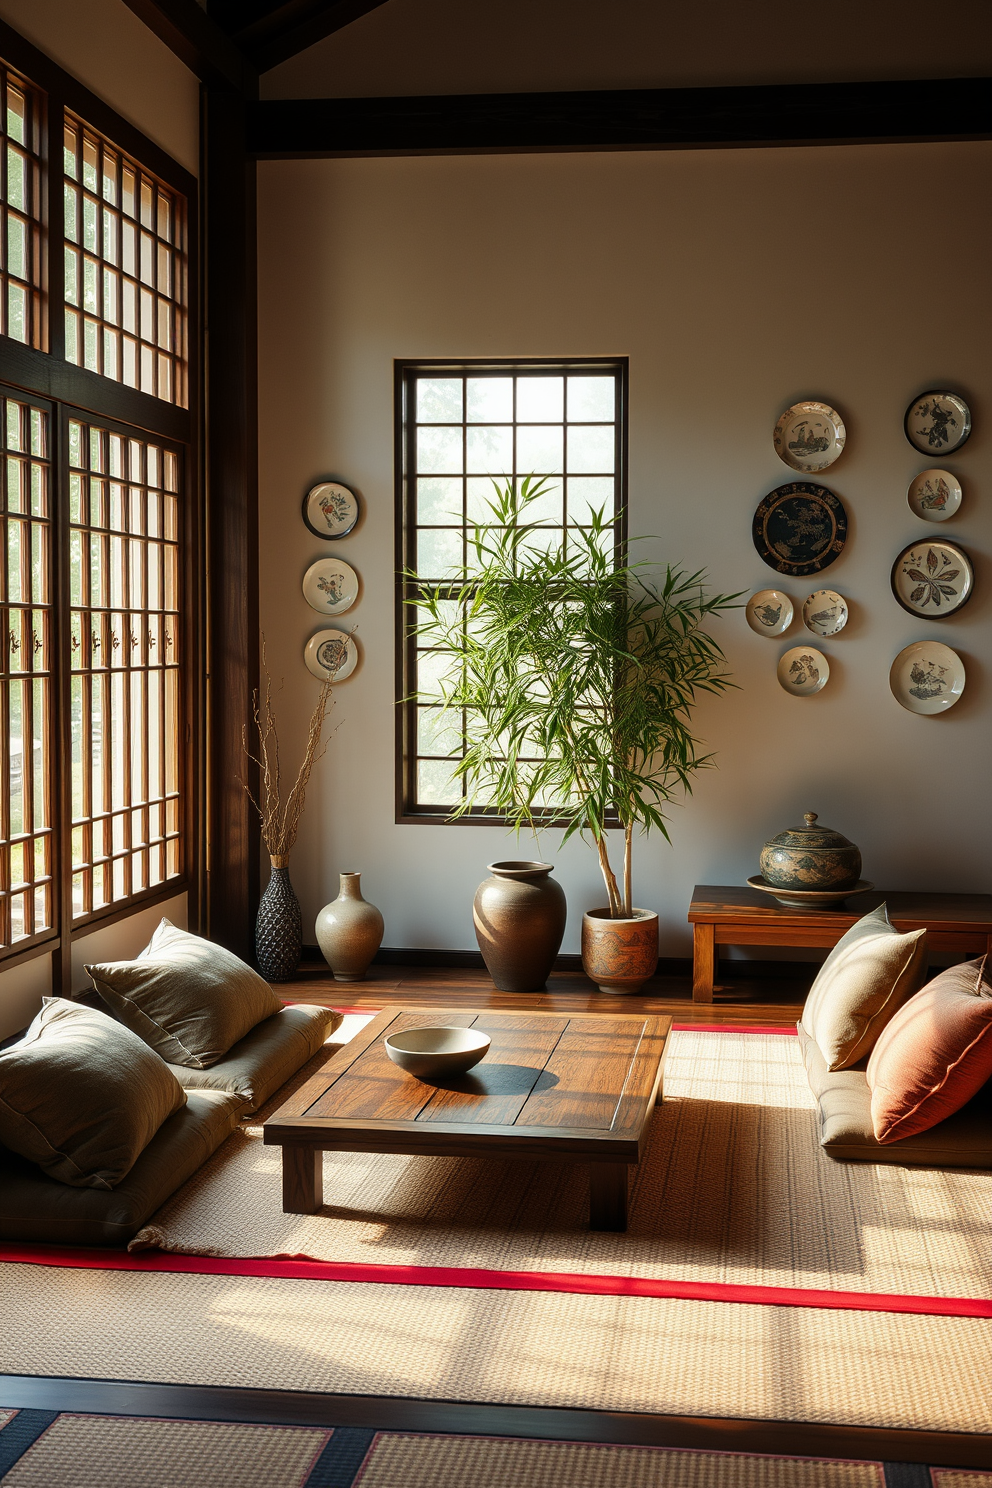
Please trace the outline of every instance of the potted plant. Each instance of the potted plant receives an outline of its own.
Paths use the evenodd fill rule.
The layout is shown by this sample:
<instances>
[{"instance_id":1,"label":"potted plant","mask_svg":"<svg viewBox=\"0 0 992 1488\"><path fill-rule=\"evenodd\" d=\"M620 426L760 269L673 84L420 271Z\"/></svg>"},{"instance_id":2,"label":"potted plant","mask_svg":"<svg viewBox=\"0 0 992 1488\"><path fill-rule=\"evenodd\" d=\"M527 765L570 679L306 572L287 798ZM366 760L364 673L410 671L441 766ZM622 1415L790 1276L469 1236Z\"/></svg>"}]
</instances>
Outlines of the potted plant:
<instances>
[{"instance_id":1,"label":"potted plant","mask_svg":"<svg viewBox=\"0 0 992 1488\"><path fill-rule=\"evenodd\" d=\"M732 606L738 595L707 594L704 572L630 562L616 553L614 524L598 511L587 528L568 529L564 546L527 521L529 510L547 486L529 479L496 488L490 524L475 529L469 575L455 584L417 588L412 600L429 615L419 630L452 656L436 702L464 718L465 750L453 771L466 782L466 793L451 815L457 818L480 800L519 829L553 823L564 828L563 842L577 834L590 838L598 854L609 903L584 915L582 936L583 966L604 991L634 991L654 973L658 958L658 914L634 906L631 874L633 832L659 830L667 840L666 809L692 787L694 773L713 762L691 730L691 711L699 692L720 693L731 685L720 646L703 627L709 618ZM614 827L623 831L623 866L618 877L611 862L607 831Z\"/></svg>"}]
</instances>

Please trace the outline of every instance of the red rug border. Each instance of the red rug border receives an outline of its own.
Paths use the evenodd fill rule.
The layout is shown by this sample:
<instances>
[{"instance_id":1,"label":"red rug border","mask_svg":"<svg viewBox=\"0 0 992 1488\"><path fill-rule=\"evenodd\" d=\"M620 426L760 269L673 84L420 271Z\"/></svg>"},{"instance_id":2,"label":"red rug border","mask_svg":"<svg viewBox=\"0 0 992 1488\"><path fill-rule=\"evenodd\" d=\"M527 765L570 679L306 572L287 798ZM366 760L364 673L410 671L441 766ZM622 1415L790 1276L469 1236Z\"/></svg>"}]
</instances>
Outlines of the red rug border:
<instances>
[{"instance_id":1,"label":"red rug border","mask_svg":"<svg viewBox=\"0 0 992 1488\"><path fill-rule=\"evenodd\" d=\"M468 1268L325 1262L301 1255L278 1255L270 1257L227 1258L155 1252L132 1253L94 1248L23 1245L7 1242L0 1245L0 1261L77 1269L235 1276L514 1291L553 1292L605 1296L683 1300L992 1319L992 1300L957 1297L936 1297L685 1281L575 1273L508 1271Z\"/></svg>"}]
</instances>

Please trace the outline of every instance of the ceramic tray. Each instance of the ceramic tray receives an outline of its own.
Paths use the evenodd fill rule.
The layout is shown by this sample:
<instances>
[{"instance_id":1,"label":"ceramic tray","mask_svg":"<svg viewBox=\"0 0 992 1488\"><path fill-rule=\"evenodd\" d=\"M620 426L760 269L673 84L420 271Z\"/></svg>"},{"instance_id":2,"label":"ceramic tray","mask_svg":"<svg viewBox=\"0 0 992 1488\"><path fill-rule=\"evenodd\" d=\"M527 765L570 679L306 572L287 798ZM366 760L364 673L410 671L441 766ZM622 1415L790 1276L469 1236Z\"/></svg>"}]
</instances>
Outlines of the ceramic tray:
<instances>
[{"instance_id":1,"label":"ceramic tray","mask_svg":"<svg viewBox=\"0 0 992 1488\"><path fill-rule=\"evenodd\" d=\"M828 638L840 633L845 627L849 618L849 608L846 600L834 590L820 590L810 594L803 605L802 612L803 622L807 629L821 637Z\"/></svg>"},{"instance_id":2,"label":"ceramic tray","mask_svg":"<svg viewBox=\"0 0 992 1488\"><path fill-rule=\"evenodd\" d=\"M891 573L891 587L896 600L907 612L920 617L938 619L945 618L961 609L971 596L974 585L974 574L970 559L962 548L945 540L933 539L908 545L896 558Z\"/></svg>"},{"instance_id":3,"label":"ceramic tray","mask_svg":"<svg viewBox=\"0 0 992 1488\"><path fill-rule=\"evenodd\" d=\"M790 890L770 885L758 874L747 879L748 885L770 895L786 907L812 910L832 908L845 902L848 898L869 892L875 887L873 883L861 880L852 888L845 891L833 890Z\"/></svg>"},{"instance_id":4,"label":"ceramic tray","mask_svg":"<svg viewBox=\"0 0 992 1488\"><path fill-rule=\"evenodd\" d=\"M775 427L773 439L776 452L785 464L798 471L812 473L828 468L842 453L846 440L846 430L843 420L835 410L823 402L805 401L789 407L780 417Z\"/></svg>"},{"instance_id":5,"label":"ceramic tray","mask_svg":"<svg viewBox=\"0 0 992 1488\"><path fill-rule=\"evenodd\" d=\"M824 487L808 482L793 482L777 488L760 501L753 519L752 534L755 547L764 561L781 574L800 576L816 573L833 563L843 550L847 534L847 516L840 499Z\"/></svg>"},{"instance_id":6,"label":"ceramic tray","mask_svg":"<svg viewBox=\"0 0 992 1488\"><path fill-rule=\"evenodd\" d=\"M960 395L940 389L927 391L915 400L906 411L904 426L907 438L919 450L927 454L946 454L962 446L971 434L971 417L968 405Z\"/></svg>"},{"instance_id":7,"label":"ceramic tray","mask_svg":"<svg viewBox=\"0 0 992 1488\"><path fill-rule=\"evenodd\" d=\"M778 662L777 674L780 685L793 696L807 697L819 692L829 679L829 665L826 658L820 651L808 646L797 646L785 652Z\"/></svg>"},{"instance_id":8,"label":"ceramic tray","mask_svg":"<svg viewBox=\"0 0 992 1488\"><path fill-rule=\"evenodd\" d=\"M336 558L324 558L312 564L305 574L302 584L303 595L312 609L324 614L335 615L347 611L356 601L359 591L358 575L350 565Z\"/></svg>"},{"instance_id":9,"label":"ceramic tray","mask_svg":"<svg viewBox=\"0 0 992 1488\"><path fill-rule=\"evenodd\" d=\"M964 664L958 653L938 641L923 641L910 644L897 655L890 669L889 679L891 692L903 708L920 715L932 715L945 712L957 702L963 693L966 677Z\"/></svg>"},{"instance_id":10,"label":"ceramic tray","mask_svg":"<svg viewBox=\"0 0 992 1488\"><path fill-rule=\"evenodd\" d=\"M348 488L336 482L325 482L317 485L309 491L303 502L303 518L306 525L315 535L327 540L339 539L350 533L357 523L359 512L357 496Z\"/></svg>"},{"instance_id":11,"label":"ceramic tray","mask_svg":"<svg viewBox=\"0 0 992 1488\"><path fill-rule=\"evenodd\" d=\"M771 637L776 637L784 633L791 625L794 615L792 599L784 592L773 589L766 589L757 592L748 600L745 610L745 617L749 626L755 633Z\"/></svg>"},{"instance_id":12,"label":"ceramic tray","mask_svg":"<svg viewBox=\"0 0 992 1488\"><path fill-rule=\"evenodd\" d=\"M929 522L942 522L954 515L960 507L962 499L961 484L954 475L944 469L927 469L918 474L910 484L907 497L910 508L917 516Z\"/></svg>"},{"instance_id":13,"label":"ceramic tray","mask_svg":"<svg viewBox=\"0 0 992 1488\"><path fill-rule=\"evenodd\" d=\"M334 682L341 682L351 675L358 663L358 646L354 636L342 630L329 628L318 632L308 641L304 654L305 663L312 675L323 681L329 678Z\"/></svg>"}]
</instances>

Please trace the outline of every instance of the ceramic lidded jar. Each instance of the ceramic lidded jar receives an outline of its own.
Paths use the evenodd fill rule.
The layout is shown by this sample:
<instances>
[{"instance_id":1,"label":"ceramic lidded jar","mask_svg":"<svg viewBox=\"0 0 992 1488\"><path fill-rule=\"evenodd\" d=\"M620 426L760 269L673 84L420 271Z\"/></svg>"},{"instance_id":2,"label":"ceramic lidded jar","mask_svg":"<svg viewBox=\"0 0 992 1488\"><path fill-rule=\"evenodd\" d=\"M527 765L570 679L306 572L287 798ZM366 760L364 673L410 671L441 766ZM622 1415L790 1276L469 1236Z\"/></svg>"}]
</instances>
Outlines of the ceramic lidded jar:
<instances>
[{"instance_id":1,"label":"ceramic lidded jar","mask_svg":"<svg viewBox=\"0 0 992 1488\"><path fill-rule=\"evenodd\" d=\"M474 898L473 913L476 935L482 956L497 989L508 992L543 991L557 956L565 929L567 906L563 889L550 875L554 865L529 861L506 861L488 864L491 876L480 885Z\"/></svg>"},{"instance_id":2,"label":"ceramic lidded jar","mask_svg":"<svg viewBox=\"0 0 992 1488\"><path fill-rule=\"evenodd\" d=\"M794 890L824 890L852 888L860 881L862 862L860 850L840 833L817 824L817 813L805 813L805 826L791 828L779 833L764 845L760 857L761 873L767 883L775 887Z\"/></svg>"}]
</instances>

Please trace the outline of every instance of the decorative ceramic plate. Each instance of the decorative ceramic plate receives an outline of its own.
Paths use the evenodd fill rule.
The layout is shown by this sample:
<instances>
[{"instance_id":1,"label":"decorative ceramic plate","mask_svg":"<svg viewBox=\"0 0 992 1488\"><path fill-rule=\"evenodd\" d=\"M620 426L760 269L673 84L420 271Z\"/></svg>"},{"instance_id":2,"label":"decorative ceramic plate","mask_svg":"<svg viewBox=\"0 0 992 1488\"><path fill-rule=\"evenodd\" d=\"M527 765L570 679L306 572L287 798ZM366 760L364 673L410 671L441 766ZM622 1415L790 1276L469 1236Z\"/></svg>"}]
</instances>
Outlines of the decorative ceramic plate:
<instances>
[{"instance_id":1,"label":"decorative ceramic plate","mask_svg":"<svg viewBox=\"0 0 992 1488\"><path fill-rule=\"evenodd\" d=\"M783 592L773 589L766 589L753 594L746 605L745 617L749 626L755 633L772 637L776 637L784 633L792 623L794 612L793 604L790 597Z\"/></svg>"},{"instance_id":2,"label":"decorative ceramic plate","mask_svg":"<svg viewBox=\"0 0 992 1488\"><path fill-rule=\"evenodd\" d=\"M748 877L747 882L749 886L773 896L782 904L788 907L804 909L827 909L841 904L848 898L869 892L874 889L874 884L868 881L861 880L853 887L846 891L832 890L790 890L768 884L761 875Z\"/></svg>"},{"instance_id":3,"label":"decorative ceramic plate","mask_svg":"<svg viewBox=\"0 0 992 1488\"><path fill-rule=\"evenodd\" d=\"M305 649L304 658L310 673L322 681L329 679L333 682L343 681L353 673L359 658L357 641L352 634L338 629L327 628L318 632L309 640Z\"/></svg>"},{"instance_id":4,"label":"decorative ceramic plate","mask_svg":"<svg viewBox=\"0 0 992 1488\"><path fill-rule=\"evenodd\" d=\"M357 498L353 492L341 484L324 481L310 490L303 501L303 518L307 527L317 536L329 540L343 538L356 526L359 511Z\"/></svg>"},{"instance_id":5,"label":"decorative ceramic plate","mask_svg":"<svg viewBox=\"0 0 992 1488\"><path fill-rule=\"evenodd\" d=\"M930 522L942 522L955 514L961 505L962 489L959 481L950 472L940 469L927 469L917 475L910 485L907 498L911 510L919 517Z\"/></svg>"},{"instance_id":6,"label":"decorative ceramic plate","mask_svg":"<svg viewBox=\"0 0 992 1488\"><path fill-rule=\"evenodd\" d=\"M347 611L356 601L359 591L359 581L356 572L349 564L337 559L326 558L313 563L304 576L302 586L303 594L308 604L318 612L334 615Z\"/></svg>"},{"instance_id":7,"label":"decorative ceramic plate","mask_svg":"<svg viewBox=\"0 0 992 1488\"><path fill-rule=\"evenodd\" d=\"M833 563L843 549L847 533L846 512L839 498L822 486L804 482L795 482L778 487L761 501L755 513L752 530L754 544L763 561L781 573L802 576L818 572Z\"/></svg>"},{"instance_id":8,"label":"decorative ceramic plate","mask_svg":"<svg viewBox=\"0 0 992 1488\"><path fill-rule=\"evenodd\" d=\"M929 715L945 712L958 701L964 690L966 677L964 663L955 651L938 641L915 642L903 649L892 663L889 676L890 689L901 706L914 714Z\"/></svg>"},{"instance_id":9,"label":"decorative ceramic plate","mask_svg":"<svg viewBox=\"0 0 992 1488\"><path fill-rule=\"evenodd\" d=\"M968 405L960 395L944 390L932 390L923 394L912 403L906 412L904 426L907 438L919 450L925 453L948 453L964 445L971 432L971 417Z\"/></svg>"},{"instance_id":10,"label":"decorative ceramic plate","mask_svg":"<svg viewBox=\"0 0 992 1488\"><path fill-rule=\"evenodd\" d=\"M829 665L825 656L813 647L797 646L784 653L778 663L777 674L780 685L793 696L810 696L820 691L825 685L829 677Z\"/></svg>"},{"instance_id":11,"label":"decorative ceramic plate","mask_svg":"<svg viewBox=\"0 0 992 1488\"><path fill-rule=\"evenodd\" d=\"M802 615L805 626L812 632L824 638L828 638L837 634L845 628L849 618L849 608L846 600L837 592L829 590L822 590L811 593L803 604Z\"/></svg>"},{"instance_id":12,"label":"decorative ceramic plate","mask_svg":"<svg viewBox=\"0 0 992 1488\"><path fill-rule=\"evenodd\" d=\"M974 574L971 562L964 550L956 545L942 539L909 544L896 558L891 573L891 585L895 598L908 613L927 618L945 618L959 610L970 599L974 585Z\"/></svg>"},{"instance_id":13,"label":"decorative ceramic plate","mask_svg":"<svg viewBox=\"0 0 992 1488\"><path fill-rule=\"evenodd\" d=\"M801 472L814 473L831 466L843 451L846 440L845 425L839 414L828 405L814 401L805 401L788 408L780 417L775 427L773 438L777 455L791 468Z\"/></svg>"}]
</instances>

